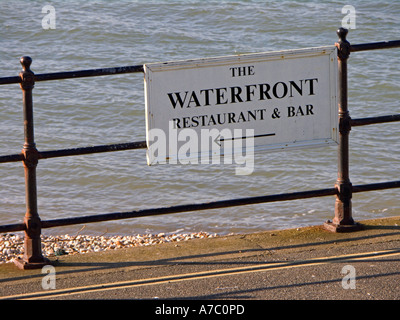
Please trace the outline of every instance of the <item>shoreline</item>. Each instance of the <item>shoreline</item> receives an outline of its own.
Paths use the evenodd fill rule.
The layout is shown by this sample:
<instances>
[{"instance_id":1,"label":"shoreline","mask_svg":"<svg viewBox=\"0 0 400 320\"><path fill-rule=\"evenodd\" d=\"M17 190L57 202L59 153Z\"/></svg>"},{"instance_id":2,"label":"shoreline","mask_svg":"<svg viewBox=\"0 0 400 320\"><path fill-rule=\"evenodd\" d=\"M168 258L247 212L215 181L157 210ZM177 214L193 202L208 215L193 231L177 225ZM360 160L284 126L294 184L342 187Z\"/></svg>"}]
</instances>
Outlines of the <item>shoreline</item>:
<instances>
[{"instance_id":1,"label":"shoreline","mask_svg":"<svg viewBox=\"0 0 400 320\"><path fill-rule=\"evenodd\" d=\"M66 255L70 255L81 254L134 247L148 246L165 243L186 241L194 239L200 239L217 237L219 235L201 231L200 232L186 233L179 234L175 233L168 234L164 233L152 234L124 235L111 236L99 235L101 236L79 235L72 236L68 234L62 235L42 235L42 253L44 257L48 258ZM14 233L0 234L0 264L7 263L11 263L15 259L22 256L24 252L23 247L24 237Z\"/></svg>"}]
</instances>

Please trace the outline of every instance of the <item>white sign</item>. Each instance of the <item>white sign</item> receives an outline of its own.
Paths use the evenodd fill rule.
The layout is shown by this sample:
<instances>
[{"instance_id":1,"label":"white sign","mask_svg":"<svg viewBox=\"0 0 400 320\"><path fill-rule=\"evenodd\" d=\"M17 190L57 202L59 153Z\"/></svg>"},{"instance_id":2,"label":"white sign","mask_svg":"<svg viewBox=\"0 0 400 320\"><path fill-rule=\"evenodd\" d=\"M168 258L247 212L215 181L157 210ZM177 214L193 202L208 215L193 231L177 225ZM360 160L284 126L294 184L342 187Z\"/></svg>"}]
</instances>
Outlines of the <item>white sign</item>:
<instances>
[{"instance_id":1,"label":"white sign","mask_svg":"<svg viewBox=\"0 0 400 320\"><path fill-rule=\"evenodd\" d=\"M145 75L146 121L146 136L148 149L148 164L164 163L181 156L186 157L189 151L194 151L193 145L198 144L197 152L192 152L190 157L219 152L224 155L224 142L238 140L246 149L246 143L251 138L254 143L254 150L274 150L284 148L322 146L337 143L338 133L337 78L337 55L335 46L322 47L211 58L148 64L144 65ZM163 153L159 150L149 152L154 142L166 144ZM204 136L211 137L211 143L200 141ZM189 137L194 139L191 146L187 146ZM165 132L165 139L160 138L160 132ZM208 136L204 133L215 132Z\"/></svg>"}]
</instances>

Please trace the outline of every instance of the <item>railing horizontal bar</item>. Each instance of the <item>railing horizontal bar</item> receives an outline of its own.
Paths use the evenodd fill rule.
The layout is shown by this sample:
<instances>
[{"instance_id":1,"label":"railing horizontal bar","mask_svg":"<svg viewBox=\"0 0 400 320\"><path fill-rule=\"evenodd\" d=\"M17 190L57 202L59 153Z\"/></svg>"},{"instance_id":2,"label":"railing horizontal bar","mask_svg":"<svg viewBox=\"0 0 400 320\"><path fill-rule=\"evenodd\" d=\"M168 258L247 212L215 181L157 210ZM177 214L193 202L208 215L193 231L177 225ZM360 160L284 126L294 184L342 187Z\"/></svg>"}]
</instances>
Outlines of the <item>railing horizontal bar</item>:
<instances>
[{"instance_id":1,"label":"railing horizontal bar","mask_svg":"<svg viewBox=\"0 0 400 320\"><path fill-rule=\"evenodd\" d=\"M21 152L21 154L17 154L9 155L0 156L0 163L14 162L23 161L24 157Z\"/></svg>"},{"instance_id":2,"label":"railing horizontal bar","mask_svg":"<svg viewBox=\"0 0 400 320\"><path fill-rule=\"evenodd\" d=\"M136 141L138 142L122 143L121 144L103 145L77 148L56 150L52 151L43 151L39 152L39 159L43 159L68 156L80 155L97 153L119 151L137 149L142 149L147 147L146 141Z\"/></svg>"},{"instance_id":3,"label":"railing horizontal bar","mask_svg":"<svg viewBox=\"0 0 400 320\"><path fill-rule=\"evenodd\" d=\"M10 77L4 77L0 78L0 85L8 84L12 84L19 83L21 82L21 78L18 76L14 76Z\"/></svg>"},{"instance_id":4,"label":"railing horizontal bar","mask_svg":"<svg viewBox=\"0 0 400 320\"><path fill-rule=\"evenodd\" d=\"M384 49L395 48L400 47L400 40L394 40L392 41L386 41L370 43L357 44L351 45L350 50L352 52L363 51L380 49Z\"/></svg>"},{"instance_id":5,"label":"railing horizontal bar","mask_svg":"<svg viewBox=\"0 0 400 320\"><path fill-rule=\"evenodd\" d=\"M38 81L42 81L57 80L75 78L89 77L120 74L129 73L137 73L144 72L143 65L135 65L133 66L127 66L107 68L93 69L75 71L63 72L50 73L40 74L35 74L34 78L35 82ZM21 81L20 76L15 76L11 77L6 77L0 78L0 85L7 84L20 83Z\"/></svg>"},{"instance_id":6,"label":"railing horizontal bar","mask_svg":"<svg viewBox=\"0 0 400 320\"><path fill-rule=\"evenodd\" d=\"M335 195L338 193L336 188L323 189L274 195L271 195L219 201L206 203L183 205L152 209L147 209L127 212L123 212L104 214L62 219L46 220L41 222L41 228L48 228L79 224L134 218L174 213L196 211L213 209L262 203L282 201L294 200ZM358 185L352 187L352 192L355 193L395 188L400 188L400 180L388 182ZM0 226L0 233L9 232L21 231L25 230L25 224L13 224Z\"/></svg>"},{"instance_id":7,"label":"railing horizontal bar","mask_svg":"<svg viewBox=\"0 0 400 320\"><path fill-rule=\"evenodd\" d=\"M97 153L118 151L138 149L143 149L148 147L146 141L138 141L136 142L124 143L108 145L102 145L86 147L66 149L55 150L49 151L44 151L38 152L39 156L39 159L44 159L60 157L69 156L90 154ZM23 161L24 157L22 153L20 154L16 154L0 156L0 163L14 162Z\"/></svg>"},{"instance_id":8,"label":"railing horizontal bar","mask_svg":"<svg viewBox=\"0 0 400 320\"><path fill-rule=\"evenodd\" d=\"M109 75L112 75L128 73L138 73L144 70L142 65L137 65L131 66L109 68L93 69L76 71L64 72L53 73L41 74L35 74L35 81L40 81L57 80L73 78L89 77Z\"/></svg>"},{"instance_id":9,"label":"railing horizontal bar","mask_svg":"<svg viewBox=\"0 0 400 320\"><path fill-rule=\"evenodd\" d=\"M395 114L397 115L392 115L373 117L361 118L355 119L351 119L351 126L360 126L374 124L391 122L400 121L400 114Z\"/></svg>"},{"instance_id":10,"label":"railing horizontal bar","mask_svg":"<svg viewBox=\"0 0 400 320\"><path fill-rule=\"evenodd\" d=\"M336 194L336 188L331 188L329 189L325 189L301 192L273 195L254 197L229 200L225 200L205 203L173 206L153 209L146 209L134 211L94 215L89 216L42 221L42 228L47 228L77 224L116 220L149 216L160 215L174 213L196 211L222 208L260 203L281 201L301 199L307 198L327 196Z\"/></svg>"},{"instance_id":11,"label":"railing horizontal bar","mask_svg":"<svg viewBox=\"0 0 400 320\"><path fill-rule=\"evenodd\" d=\"M196 204L174 206L161 208L140 210L127 212L123 212L95 215L80 217L42 221L42 228L47 228L70 225L123 219L134 218L175 213L195 211L224 208L229 207L246 205L282 201L304 199L308 198L329 196L337 194L337 188L330 188L328 189L324 189L273 195L227 200ZM388 182L353 186L353 192L358 192L378 190L389 188L400 188L400 181Z\"/></svg>"},{"instance_id":12,"label":"railing horizontal bar","mask_svg":"<svg viewBox=\"0 0 400 320\"><path fill-rule=\"evenodd\" d=\"M24 231L26 229L26 225L23 223L18 223L20 224L1 225L0 226L0 233L15 232L20 231Z\"/></svg>"},{"instance_id":13,"label":"railing horizontal bar","mask_svg":"<svg viewBox=\"0 0 400 320\"><path fill-rule=\"evenodd\" d=\"M355 193L371 191L382 190L387 189L400 188L400 180L396 181L395 181L380 183L374 183L370 184L358 185L352 187L352 192Z\"/></svg>"}]
</instances>

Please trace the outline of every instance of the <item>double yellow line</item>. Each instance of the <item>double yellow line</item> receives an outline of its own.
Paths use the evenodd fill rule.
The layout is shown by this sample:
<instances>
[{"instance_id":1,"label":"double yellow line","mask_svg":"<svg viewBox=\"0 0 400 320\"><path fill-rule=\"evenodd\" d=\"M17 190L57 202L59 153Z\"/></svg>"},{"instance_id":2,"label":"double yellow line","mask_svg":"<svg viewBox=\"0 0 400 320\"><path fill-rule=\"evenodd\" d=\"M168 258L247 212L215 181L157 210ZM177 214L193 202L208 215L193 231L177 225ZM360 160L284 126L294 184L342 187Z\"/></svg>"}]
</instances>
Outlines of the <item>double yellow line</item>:
<instances>
[{"instance_id":1,"label":"double yellow line","mask_svg":"<svg viewBox=\"0 0 400 320\"><path fill-rule=\"evenodd\" d=\"M268 263L252 266L222 269L215 270L158 277L136 280L107 283L84 286L28 293L0 297L0 300L8 300L23 299L27 300L34 299L47 299L61 297L66 297L78 294L85 294L97 292L122 289L145 286L158 285L162 284L212 278L225 276L229 276L248 273L262 272L319 265L336 262L351 261L360 261L368 259L373 259L400 255L400 248L393 250L389 250L333 256L315 258L308 260L286 262Z\"/></svg>"}]
</instances>

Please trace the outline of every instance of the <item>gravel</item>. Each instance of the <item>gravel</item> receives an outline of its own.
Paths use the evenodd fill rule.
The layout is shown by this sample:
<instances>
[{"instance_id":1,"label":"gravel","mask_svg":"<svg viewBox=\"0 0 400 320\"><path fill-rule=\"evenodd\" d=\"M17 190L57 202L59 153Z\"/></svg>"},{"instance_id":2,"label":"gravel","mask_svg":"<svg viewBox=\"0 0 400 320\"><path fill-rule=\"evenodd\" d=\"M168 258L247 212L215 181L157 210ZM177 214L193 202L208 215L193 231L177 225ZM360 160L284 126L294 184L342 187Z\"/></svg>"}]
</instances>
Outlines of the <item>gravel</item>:
<instances>
[{"instance_id":1,"label":"gravel","mask_svg":"<svg viewBox=\"0 0 400 320\"><path fill-rule=\"evenodd\" d=\"M197 232L186 234L167 234L163 233L126 236L100 236L78 235L74 236L68 235L57 235L41 236L42 246L42 253L44 257L51 257L63 255L83 254L90 252L98 252L108 250L115 250L121 248L156 245L162 243L186 241L198 238L207 238L216 237L217 235L204 232ZM16 234L0 234L0 264L12 262L16 257L22 257L24 251L23 247L24 237Z\"/></svg>"}]
</instances>

